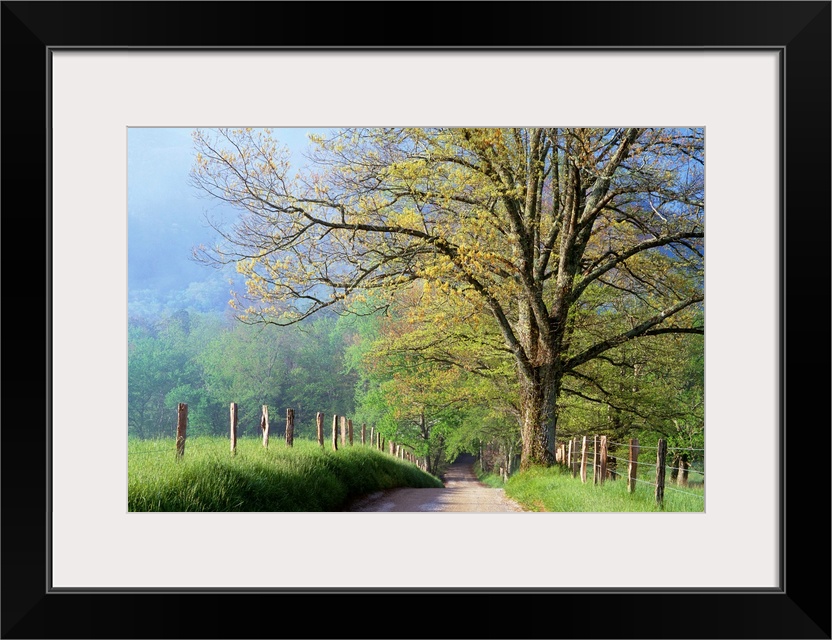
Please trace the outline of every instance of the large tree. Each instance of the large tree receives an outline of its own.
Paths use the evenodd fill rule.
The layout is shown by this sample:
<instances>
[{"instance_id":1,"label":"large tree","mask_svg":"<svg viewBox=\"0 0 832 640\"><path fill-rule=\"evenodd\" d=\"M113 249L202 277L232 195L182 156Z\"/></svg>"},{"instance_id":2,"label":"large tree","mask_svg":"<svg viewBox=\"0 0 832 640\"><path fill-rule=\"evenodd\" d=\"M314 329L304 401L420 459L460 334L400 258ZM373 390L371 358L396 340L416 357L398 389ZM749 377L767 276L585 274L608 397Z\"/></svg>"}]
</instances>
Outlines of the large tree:
<instances>
[{"instance_id":1,"label":"large tree","mask_svg":"<svg viewBox=\"0 0 832 640\"><path fill-rule=\"evenodd\" d=\"M373 290L371 301L420 279L468 303L472 310L490 314L513 361L520 393L521 467L553 464L559 400L565 378L622 343L674 333L703 333L704 327L694 321L703 304L704 134L702 129L578 128L471 129L467 128L364 128L340 130L316 139L309 170L293 174L287 149L281 148L270 132L250 129L195 131L196 158L192 179L197 187L240 210L239 218L228 226L217 224L222 240L199 254L213 262L236 264L247 285L236 301L243 321L289 324Z\"/></svg>"}]
</instances>

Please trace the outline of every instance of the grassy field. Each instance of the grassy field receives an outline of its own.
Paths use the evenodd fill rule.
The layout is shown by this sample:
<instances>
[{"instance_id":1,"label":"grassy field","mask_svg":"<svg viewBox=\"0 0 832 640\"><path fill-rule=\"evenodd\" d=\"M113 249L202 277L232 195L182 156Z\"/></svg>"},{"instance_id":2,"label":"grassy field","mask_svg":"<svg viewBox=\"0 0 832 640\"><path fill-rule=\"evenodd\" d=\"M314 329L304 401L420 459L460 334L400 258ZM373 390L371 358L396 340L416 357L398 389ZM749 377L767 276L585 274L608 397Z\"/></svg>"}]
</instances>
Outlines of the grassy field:
<instances>
[{"instance_id":1,"label":"grassy field","mask_svg":"<svg viewBox=\"0 0 832 640\"><path fill-rule=\"evenodd\" d=\"M293 512L339 511L351 500L367 493L395 487L441 487L442 483L436 478L421 471L414 465L369 447L347 445L334 453L328 445L322 448L312 441L297 440L290 449L281 440L274 441L266 451L258 439L238 439L236 456L231 456L228 437L194 437L187 440L183 459L176 461L174 439L130 440L128 446L128 511Z\"/></svg>"},{"instance_id":2,"label":"grassy field","mask_svg":"<svg viewBox=\"0 0 832 640\"><path fill-rule=\"evenodd\" d=\"M538 468L511 476L505 486L506 494L531 511L562 512L704 512L704 489L700 487L678 487L668 483L665 492L663 509L655 503L655 487L647 482L654 481L644 476L645 482L637 482L635 493L628 493L626 479L609 480L602 485L593 485L591 479L584 485L579 478L573 478L567 469L557 466L546 469Z\"/></svg>"}]
</instances>

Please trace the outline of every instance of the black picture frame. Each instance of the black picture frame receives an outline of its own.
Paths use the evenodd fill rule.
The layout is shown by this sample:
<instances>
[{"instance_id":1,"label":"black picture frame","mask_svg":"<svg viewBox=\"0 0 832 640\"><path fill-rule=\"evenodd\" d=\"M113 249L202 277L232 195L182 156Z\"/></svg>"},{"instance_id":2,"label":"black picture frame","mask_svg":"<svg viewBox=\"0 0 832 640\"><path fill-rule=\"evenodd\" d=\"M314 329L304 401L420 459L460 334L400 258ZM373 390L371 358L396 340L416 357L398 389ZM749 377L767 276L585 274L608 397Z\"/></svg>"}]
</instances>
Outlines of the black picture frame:
<instances>
[{"instance_id":1,"label":"black picture frame","mask_svg":"<svg viewBox=\"0 0 832 640\"><path fill-rule=\"evenodd\" d=\"M3 638L167 638L340 637L695 638L830 638L830 413L829 408L830 222L830 2L587 2L370 3L352 2L2 2L2 263L3 337L7 348L3 362L2 448L1 630ZM48 586L48 562L51 399L50 356L50 216L49 89L50 51L69 47L82 49L255 47L374 49L612 48L653 50L683 48L723 50L768 49L780 52L782 92L781 312L780 529L782 544L780 588L753 590L527 590L343 590L277 593L222 590L185 593L155 591L54 593ZM277 37L273 24L283 22Z\"/></svg>"}]
</instances>

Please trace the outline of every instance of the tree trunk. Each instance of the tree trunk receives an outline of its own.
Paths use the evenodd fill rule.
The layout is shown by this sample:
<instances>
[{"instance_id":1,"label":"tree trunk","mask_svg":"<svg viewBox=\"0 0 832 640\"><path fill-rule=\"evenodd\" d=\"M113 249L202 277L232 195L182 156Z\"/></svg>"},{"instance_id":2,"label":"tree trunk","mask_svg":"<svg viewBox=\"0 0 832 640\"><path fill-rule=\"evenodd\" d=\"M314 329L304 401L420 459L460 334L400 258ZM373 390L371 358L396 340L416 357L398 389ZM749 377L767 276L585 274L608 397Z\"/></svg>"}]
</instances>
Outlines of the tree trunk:
<instances>
[{"instance_id":1,"label":"tree trunk","mask_svg":"<svg viewBox=\"0 0 832 640\"><path fill-rule=\"evenodd\" d=\"M552 466L555 462L555 445L557 414L556 402L561 382L561 378L553 364L546 364L532 368L532 377L520 376L521 406L521 431L522 447L520 469L526 470L533 466Z\"/></svg>"}]
</instances>

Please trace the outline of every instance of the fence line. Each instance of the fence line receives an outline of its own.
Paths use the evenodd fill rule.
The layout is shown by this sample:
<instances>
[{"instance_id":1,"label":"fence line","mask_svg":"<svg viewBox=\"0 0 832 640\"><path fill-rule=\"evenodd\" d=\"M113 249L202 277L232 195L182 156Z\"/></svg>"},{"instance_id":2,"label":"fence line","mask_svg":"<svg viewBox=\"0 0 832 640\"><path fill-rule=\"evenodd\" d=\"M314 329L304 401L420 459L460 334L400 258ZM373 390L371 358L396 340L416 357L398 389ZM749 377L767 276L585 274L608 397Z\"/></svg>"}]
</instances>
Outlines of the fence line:
<instances>
[{"instance_id":1,"label":"fence line","mask_svg":"<svg viewBox=\"0 0 832 640\"><path fill-rule=\"evenodd\" d=\"M697 497L704 500L704 495L699 494L674 488L674 487L667 486L663 489ZM639 478L636 481L656 487L658 484ZM621 477L626 477L621 474L615 471L610 472Z\"/></svg>"},{"instance_id":2,"label":"fence line","mask_svg":"<svg viewBox=\"0 0 832 640\"><path fill-rule=\"evenodd\" d=\"M685 451L705 451L704 448L678 447L667 447L668 451L684 450ZM620 446L627 447L630 446L626 443L611 442L608 444ZM655 446L641 445L641 448L657 449L659 447Z\"/></svg>"},{"instance_id":3,"label":"fence line","mask_svg":"<svg viewBox=\"0 0 832 640\"><path fill-rule=\"evenodd\" d=\"M685 471L690 473L694 473L703 477L704 478L705 474L704 472L689 466L690 467L677 467L666 465L665 468L670 470ZM627 463L629 463L629 459L620 458L615 456L608 456L609 459L613 459ZM650 461L644 462L641 460L639 460L639 464L650 464Z\"/></svg>"},{"instance_id":4,"label":"fence line","mask_svg":"<svg viewBox=\"0 0 832 640\"><path fill-rule=\"evenodd\" d=\"M703 495L666 486L667 474L668 470L678 472L670 475L677 485L688 486L690 472L700 475L704 484L704 473L690 467L687 462L687 455L681 458L681 467L667 466L667 455L670 450L696 450L692 448L670 448L664 439L660 438L656 446L648 445L641 447L637 438L630 439L628 443L609 441L606 436L590 436L584 435L571 438L565 442L556 443L555 452L556 463L563 465L574 478L580 475L581 482L587 483L587 465L592 464L592 484L603 484L606 479L627 478L627 493L634 493L639 483L653 487L656 503L662 506L666 489L680 493L697 496L704 499ZM623 447L627 449L626 457L610 455L610 448L616 452ZM655 455L642 452L643 448L655 451ZM655 482L646 478L653 478Z\"/></svg>"},{"instance_id":5,"label":"fence line","mask_svg":"<svg viewBox=\"0 0 832 640\"><path fill-rule=\"evenodd\" d=\"M627 443L611 442L609 442L609 444L623 447L627 447L631 446ZM652 449L658 448L644 445L640 447L643 448L654 448Z\"/></svg>"},{"instance_id":6,"label":"fence line","mask_svg":"<svg viewBox=\"0 0 832 640\"><path fill-rule=\"evenodd\" d=\"M665 465L665 469L671 470L684 471L695 474L704 478L705 474L704 472L692 467L676 467L668 465ZM614 456L608 456L608 458L625 463L630 463L629 459L622 458ZM652 463L652 460L639 459L638 464L640 465L648 465Z\"/></svg>"},{"instance_id":7,"label":"fence line","mask_svg":"<svg viewBox=\"0 0 832 640\"><path fill-rule=\"evenodd\" d=\"M427 472L427 460L415 455L408 446L391 440L387 440L371 425L369 443L366 437L366 424L362 422L360 432L360 445L369 446L383 452L385 444L389 445L389 454L413 464ZM352 419L334 414L332 426L332 451L338 451L338 427L340 418L340 446L354 446L354 427ZM175 446L176 460L184 458L188 423L188 405L184 403L177 403L177 416ZM238 423L238 403L229 403L229 435L231 456L236 455ZM267 405L263 405L259 426L262 434L262 446L267 449L269 445L269 414ZM294 439L294 409L287 407L286 416L285 442L287 447L292 447ZM317 444L323 448L324 444L323 426L324 412L316 412ZM159 450L130 452L128 448L128 455L145 455L170 453L169 449ZM203 448L202 444L195 448Z\"/></svg>"},{"instance_id":8,"label":"fence line","mask_svg":"<svg viewBox=\"0 0 832 640\"><path fill-rule=\"evenodd\" d=\"M668 466L667 465L667 469L675 470L692 472L702 476L704 478L705 474L704 471L700 471L691 467L683 468Z\"/></svg>"}]
</instances>

